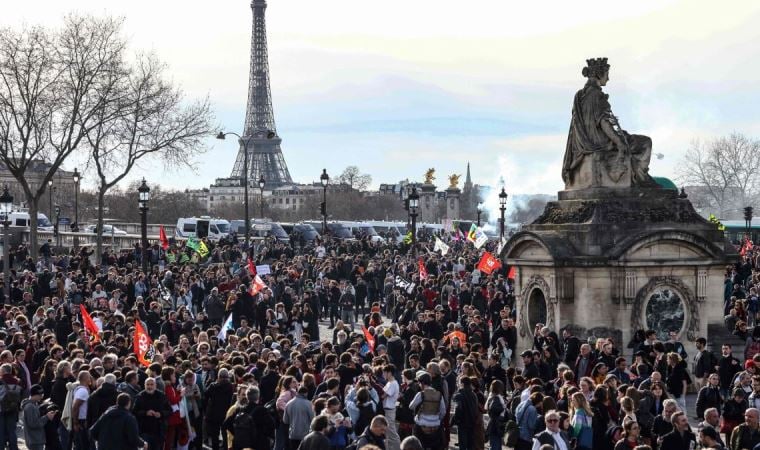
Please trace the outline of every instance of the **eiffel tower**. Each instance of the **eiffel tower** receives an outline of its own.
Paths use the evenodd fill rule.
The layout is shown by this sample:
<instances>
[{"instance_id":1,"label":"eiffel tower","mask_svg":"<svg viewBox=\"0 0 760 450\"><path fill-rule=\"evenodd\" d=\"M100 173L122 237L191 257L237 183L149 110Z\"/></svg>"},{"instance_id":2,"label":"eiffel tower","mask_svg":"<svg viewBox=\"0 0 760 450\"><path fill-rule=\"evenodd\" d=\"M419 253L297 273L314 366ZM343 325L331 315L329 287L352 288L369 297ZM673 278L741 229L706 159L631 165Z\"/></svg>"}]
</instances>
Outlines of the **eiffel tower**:
<instances>
[{"instance_id":1,"label":"eiffel tower","mask_svg":"<svg viewBox=\"0 0 760 450\"><path fill-rule=\"evenodd\" d=\"M252 0L253 22L247 108L244 127L244 135L240 141L240 148L230 177L244 179L245 156L248 152L248 180L251 185L256 185L262 176L268 188L291 184L292 180L281 150L281 139L277 133L274 119L269 78L268 52L267 46L265 12L267 4L265 0Z\"/></svg>"}]
</instances>

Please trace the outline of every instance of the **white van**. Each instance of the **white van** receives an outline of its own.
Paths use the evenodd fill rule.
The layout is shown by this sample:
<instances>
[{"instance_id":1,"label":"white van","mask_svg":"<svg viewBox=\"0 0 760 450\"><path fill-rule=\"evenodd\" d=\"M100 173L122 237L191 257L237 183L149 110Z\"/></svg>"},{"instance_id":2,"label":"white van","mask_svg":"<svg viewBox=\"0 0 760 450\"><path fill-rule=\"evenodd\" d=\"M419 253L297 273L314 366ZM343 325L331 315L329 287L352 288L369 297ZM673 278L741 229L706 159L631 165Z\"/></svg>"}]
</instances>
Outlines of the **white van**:
<instances>
[{"instance_id":1,"label":"white van","mask_svg":"<svg viewBox=\"0 0 760 450\"><path fill-rule=\"evenodd\" d=\"M228 237L231 229L229 221L222 219L211 218L208 216L200 216L202 217L183 218L179 218L175 230L175 237L179 239L198 238L206 238L213 241Z\"/></svg>"},{"instance_id":2,"label":"white van","mask_svg":"<svg viewBox=\"0 0 760 450\"><path fill-rule=\"evenodd\" d=\"M341 221L340 223L350 230L353 235L357 238L365 236L369 236L372 242L376 242L385 243L385 239L379 235L372 225L368 225L367 223L361 222Z\"/></svg>"},{"instance_id":3,"label":"white van","mask_svg":"<svg viewBox=\"0 0 760 450\"><path fill-rule=\"evenodd\" d=\"M28 228L30 225L30 216L28 211L12 211L9 218L11 227L23 227ZM47 231L51 232L55 229L53 223L49 220L45 214L39 213L37 215L37 227L38 231ZM0 216L4 219L4 216Z\"/></svg>"},{"instance_id":4,"label":"white van","mask_svg":"<svg viewBox=\"0 0 760 450\"><path fill-rule=\"evenodd\" d=\"M377 232L379 234L388 240L397 243L401 243L407 233L406 227L406 223L402 222L380 221L368 221L367 224L372 226Z\"/></svg>"}]
</instances>

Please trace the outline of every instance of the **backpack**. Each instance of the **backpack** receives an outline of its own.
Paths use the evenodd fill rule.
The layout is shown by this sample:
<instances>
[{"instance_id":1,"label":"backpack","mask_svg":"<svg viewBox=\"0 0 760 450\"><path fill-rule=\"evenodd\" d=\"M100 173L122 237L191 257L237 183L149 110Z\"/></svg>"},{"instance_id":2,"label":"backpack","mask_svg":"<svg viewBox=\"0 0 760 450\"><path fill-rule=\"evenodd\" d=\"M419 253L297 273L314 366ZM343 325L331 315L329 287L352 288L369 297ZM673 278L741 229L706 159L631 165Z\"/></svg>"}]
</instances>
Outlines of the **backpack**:
<instances>
[{"instance_id":1,"label":"backpack","mask_svg":"<svg viewBox=\"0 0 760 450\"><path fill-rule=\"evenodd\" d=\"M505 445L510 448L515 448L518 442L520 435L520 430L518 424L513 420L508 420L505 425Z\"/></svg>"},{"instance_id":2,"label":"backpack","mask_svg":"<svg viewBox=\"0 0 760 450\"><path fill-rule=\"evenodd\" d=\"M233 423L233 428L232 433L234 437L234 448L240 448L240 449L252 447L256 444L256 425L251 414L245 411L241 411L236 414Z\"/></svg>"},{"instance_id":3,"label":"backpack","mask_svg":"<svg viewBox=\"0 0 760 450\"><path fill-rule=\"evenodd\" d=\"M3 413L19 412L20 408L22 396L22 391L21 386L14 384L7 384L4 382L0 381L0 411Z\"/></svg>"}]
</instances>

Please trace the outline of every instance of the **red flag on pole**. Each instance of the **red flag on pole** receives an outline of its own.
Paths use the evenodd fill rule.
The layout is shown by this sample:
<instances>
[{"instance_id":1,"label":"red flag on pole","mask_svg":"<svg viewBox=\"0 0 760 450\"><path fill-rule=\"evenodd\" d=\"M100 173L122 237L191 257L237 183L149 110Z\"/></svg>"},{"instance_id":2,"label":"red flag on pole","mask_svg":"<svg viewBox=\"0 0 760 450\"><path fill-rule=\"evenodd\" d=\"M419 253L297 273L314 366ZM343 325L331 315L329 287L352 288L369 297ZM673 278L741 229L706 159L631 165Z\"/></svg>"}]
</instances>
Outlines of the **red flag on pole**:
<instances>
[{"instance_id":1,"label":"red flag on pole","mask_svg":"<svg viewBox=\"0 0 760 450\"><path fill-rule=\"evenodd\" d=\"M485 252L477 266L478 270L487 274L491 274L493 271L498 270L501 266L501 262L489 252Z\"/></svg>"},{"instance_id":2,"label":"red flag on pole","mask_svg":"<svg viewBox=\"0 0 760 450\"><path fill-rule=\"evenodd\" d=\"M139 320L135 320L134 351L138 360L143 366L147 367L150 365L155 354L155 349L152 344L152 340L148 334L147 334Z\"/></svg>"},{"instance_id":3,"label":"red flag on pole","mask_svg":"<svg viewBox=\"0 0 760 450\"><path fill-rule=\"evenodd\" d=\"M419 276L421 280L423 280L427 279L428 275L428 273L423 260L422 258L419 258L418 262Z\"/></svg>"},{"instance_id":4,"label":"red flag on pole","mask_svg":"<svg viewBox=\"0 0 760 450\"><path fill-rule=\"evenodd\" d=\"M512 280L516 279L517 271L517 270L516 266L511 266L508 272L507 278Z\"/></svg>"},{"instance_id":5,"label":"red flag on pole","mask_svg":"<svg viewBox=\"0 0 760 450\"><path fill-rule=\"evenodd\" d=\"M255 275L249 292L253 296L257 295L260 291L267 287L267 286L263 281L259 275Z\"/></svg>"},{"instance_id":6,"label":"red flag on pole","mask_svg":"<svg viewBox=\"0 0 760 450\"><path fill-rule=\"evenodd\" d=\"M167 250L170 247L163 225L160 225L159 234L159 239L163 250Z\"/></svg>"},{"instance_id":7,"label":"red flag on pole","mask_svg":"<svg viewBox=\"0 0 760 450\"><path fill-rule=\"evenodd\" d=\"M80 313L81 311L83 325L86 331L92 338L91 338L94 343L100 342L99 331L98 327L94 322L90 315L83 304L80 304Z\"/></svg>"},{"instance_id":8,"label":"red flag on pole","mask_svg":"<svg viewBox=\"0 0 760 450\"><path fill-rule=\"evenodd\" d=\"M374 352L375 343L375 339L374 337L369 331L366 327L362 326L362 330L366 341L367 341L370 352Z\"/></svg>"},{"instance_id":9,"label":"red flag on pole","mask_svg":"<svg viewBox=\"0 0 760 450\"><path fill-rule=\"evenodd\" d=\"M249 257L247 265L250 276L256 276L257 274L256 268L251 259Z\"/></svg>"}]
</instances>

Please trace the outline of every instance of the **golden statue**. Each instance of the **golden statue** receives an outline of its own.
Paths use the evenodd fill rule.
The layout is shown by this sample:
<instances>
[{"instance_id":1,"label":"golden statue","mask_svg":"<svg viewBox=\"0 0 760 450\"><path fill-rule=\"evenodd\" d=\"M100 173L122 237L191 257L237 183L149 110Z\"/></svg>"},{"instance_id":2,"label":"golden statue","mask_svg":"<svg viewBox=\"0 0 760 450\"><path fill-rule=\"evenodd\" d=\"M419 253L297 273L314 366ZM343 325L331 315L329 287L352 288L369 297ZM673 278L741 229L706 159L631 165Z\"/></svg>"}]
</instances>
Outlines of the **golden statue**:
<instances>
[{"instance_id":1,"label":"golden statue","mask_svg":"<svg viewBox=\"0 0 760 450\"><path fill-rule=\"evenodd\" d=\"M449 189L454 189L458 188L458 185L461 174L453 174L449 176L449 182L450 184Z\"/></svg>"},{"instance_id":2,"label":"golden statue","mask_svg":"<svg viewBox=\"0 0 760 450\"><path fill-rule=\"evenodd\" d=\"M435 169L431 168L426 171L425 175L425 179L424 183L427 184L432 184L433 180L435 180L435 175L434 177Z\"/></svg>"}]
</instances>

